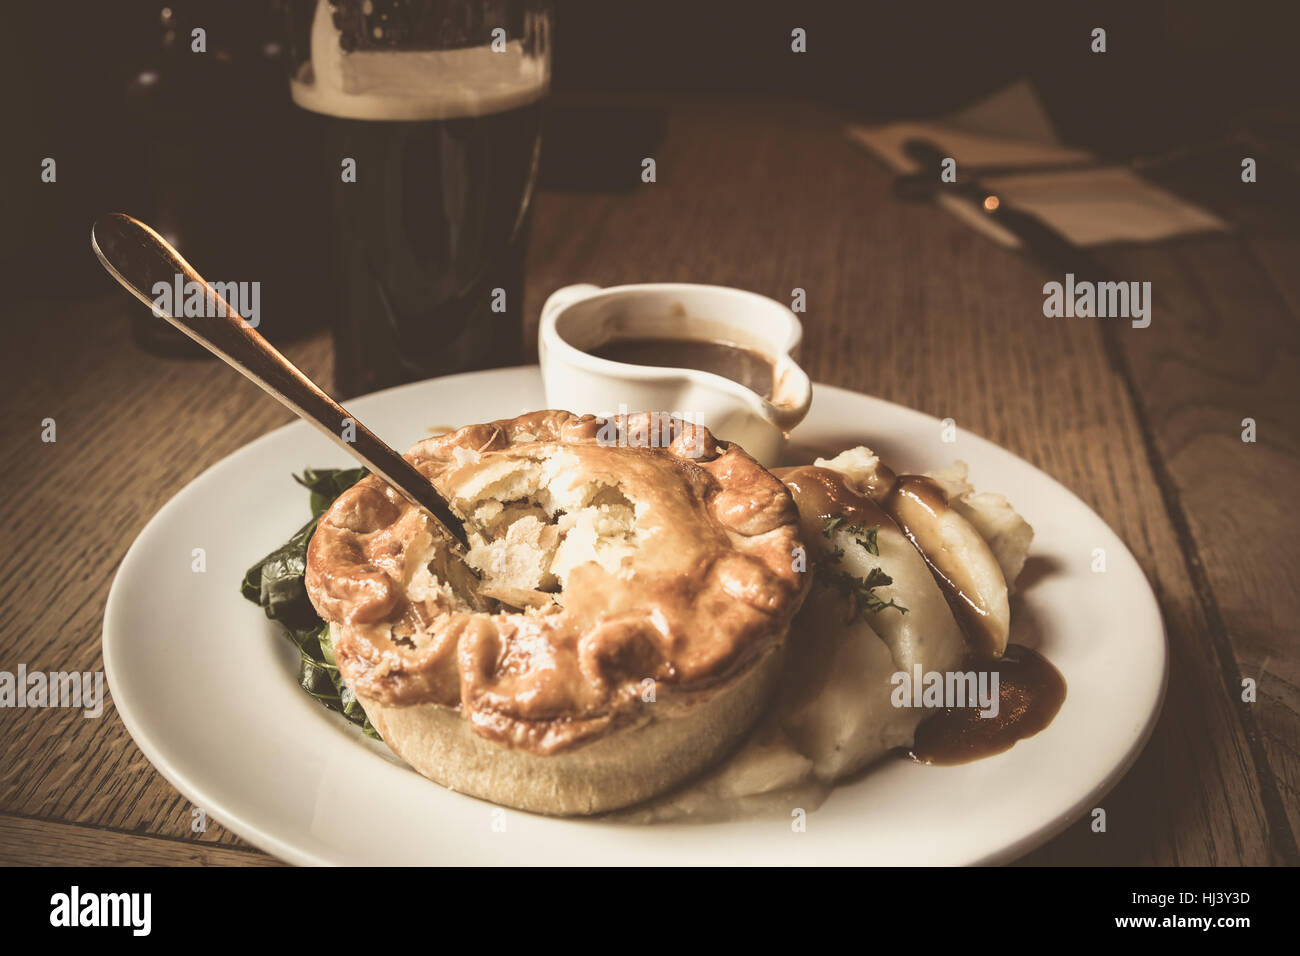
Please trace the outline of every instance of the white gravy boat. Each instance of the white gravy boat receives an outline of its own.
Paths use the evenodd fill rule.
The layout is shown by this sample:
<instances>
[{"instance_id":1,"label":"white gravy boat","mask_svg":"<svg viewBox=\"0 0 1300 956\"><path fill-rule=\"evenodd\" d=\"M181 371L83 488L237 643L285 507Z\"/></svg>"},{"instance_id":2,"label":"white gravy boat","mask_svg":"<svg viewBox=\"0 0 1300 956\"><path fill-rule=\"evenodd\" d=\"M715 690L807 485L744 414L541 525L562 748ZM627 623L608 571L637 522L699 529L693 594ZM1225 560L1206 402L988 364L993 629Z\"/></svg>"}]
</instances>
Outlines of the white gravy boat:
<instances>
[{"instance_id":1,"label":"white gravy boat","mask_svg":"<svg viewBox=\"0 0 1300 956\"><path fill-rule=\"evenodd\" d=\"M601 416L640 412L670 413L708 427L718 438L738 444L765 467L778 463L788 433L807 415L813 394L809 378L796 362L803 327L792 311L780 303L749 291L713 285L656 283L603 288L584 284L560 288L547 299L540 316L539 355L548 406ZM700 370L631 364L598 357L590 352L614 340L647 338L686 339L727 342L759 352L773 364L773 388L770 400L724 376Z\"/></svg>"}]
</instances>

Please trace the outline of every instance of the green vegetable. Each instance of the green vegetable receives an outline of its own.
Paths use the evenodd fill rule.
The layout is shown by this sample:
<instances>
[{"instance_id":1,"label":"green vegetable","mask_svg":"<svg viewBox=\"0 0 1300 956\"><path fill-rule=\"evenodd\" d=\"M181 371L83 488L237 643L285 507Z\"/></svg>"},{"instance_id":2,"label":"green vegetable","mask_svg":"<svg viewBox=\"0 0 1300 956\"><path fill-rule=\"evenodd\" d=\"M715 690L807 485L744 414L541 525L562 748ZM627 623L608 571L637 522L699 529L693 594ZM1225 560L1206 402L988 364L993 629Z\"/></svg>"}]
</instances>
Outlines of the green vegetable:
<instances>
[{"instance_id":1,"label":"green vegetable","mask_svg":"<svg viewBox=\"0 0 1300 956\"><path fill-rule=\"evenodd\" d=\"M367 474L367 468L317 470L308 468L304 472L302 476L294 476L294 480L311 491L310 501L313 518L319 518L330 506L336 498Z\"/></svg>"},{"instance_id":2,"label":"green vegetable","mask_svg":"<svg viewBox=\"0 0 1300 956\"><path fill-rule=\"evenodd\" d=\"M267 617L292 630L313 630L321 623L307 596L304 581L307 546L316 527L318 518L314 517L283 545L261 560L247 571L241 585L241 592L245 598L263 608Z\"/></svg>"},{"instance_id":3,"label":"green vegetable","mask_svg":"<svg viewBox=\"0 0 1300 956\"><path fill-rule=\"evenodd\" d=\"M329 627L316 613L307 596L304 580L307 548L320 516L338 496L366 475L366 469L308 469L294 479L309 490L312 518L284 544L259 561L247 571L241 584L241 593L247 600L262 607L267 617L281 625L286 635L296 646L300 655L299 684L308 693L329 709L337 711L359 726L369 737L379 738L351 691L342 680L335 662Z\"/></svg>"}]
</instances>

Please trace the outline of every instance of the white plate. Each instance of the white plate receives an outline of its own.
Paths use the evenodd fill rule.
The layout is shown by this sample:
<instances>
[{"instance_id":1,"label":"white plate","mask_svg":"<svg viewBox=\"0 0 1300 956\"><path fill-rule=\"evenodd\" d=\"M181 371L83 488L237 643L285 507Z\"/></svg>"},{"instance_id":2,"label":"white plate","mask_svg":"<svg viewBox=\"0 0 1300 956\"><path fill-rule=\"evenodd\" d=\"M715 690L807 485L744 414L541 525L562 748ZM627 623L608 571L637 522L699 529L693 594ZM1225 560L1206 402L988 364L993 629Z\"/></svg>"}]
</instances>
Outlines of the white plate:
<instances>
[{"instance_id":1,"label":"white plate","mask_svg":"<svg viewBox=\"0 0 1300 956\"><path fill-rule=\"evenodd\" d=\"M797 833L786 820L646 826L545 818L494 806L431 784L298 689L293 646L237 590L245 568L281 543L308 518L307 495L289 476L307 466L349 466L341 452L303 422L281 428L220 461L175 496L142 531L123 561L107 601L103 645L106 674L117 710L141 750L173 785L209 815L267 852L296 863L463 864L960 864L1006 860L1029 851L1092 807L1132 764L1155 724L1166 682L1166 642L1156 601L1135 560L1119 538L1078 498L1034 467L983 439L959 432L956 443L942 443L937 419L871 397L818 385L812 412L794 436L798 446L831 453L865 441L896 467L917 471L965 459L977 488L1005 493L1036 529L1030 569L1035 578L1012 611L1038 635L1030 641L1065 674L1069 694L1051 726L1000 755L957 767L929 767L892 759L837 790ZM395 447L406 448L435 427L507 417L545 405L538 370L532 367L460 375L391 389L349 403L361 419ZM1105 573L1090 570L1095 548L1105 549ZM192 571L194 548L204 548L206 572Z\"/></svg>"}]
</instances>

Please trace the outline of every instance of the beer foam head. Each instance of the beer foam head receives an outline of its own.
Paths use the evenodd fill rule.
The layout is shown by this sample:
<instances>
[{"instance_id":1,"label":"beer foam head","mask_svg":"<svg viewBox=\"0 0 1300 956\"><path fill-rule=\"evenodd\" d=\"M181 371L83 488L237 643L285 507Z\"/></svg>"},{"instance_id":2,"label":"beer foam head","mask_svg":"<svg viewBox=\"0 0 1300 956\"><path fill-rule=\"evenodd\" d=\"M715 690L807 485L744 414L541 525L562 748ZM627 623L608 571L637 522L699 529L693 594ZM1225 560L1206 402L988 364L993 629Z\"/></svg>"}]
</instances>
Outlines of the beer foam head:
<instances>
[{"instance_id":1,"label":"beer foam head","mask_svg":"<svg viewBox=\"0 0 1300 956\"><path fill-rule=\"evenodd\" d=\"M310 74L290 79L293 100L304 109L341 118L384 121L414 121L459 118L493 114L529 104L544 96L549 84L549 60L544 56L527 56L520 40L508 41L500 53L487 46L442 50L343 51L340 45L341 34L332 21L329 0L318 0L312 26Z\"/></svg>"}]
</instances>

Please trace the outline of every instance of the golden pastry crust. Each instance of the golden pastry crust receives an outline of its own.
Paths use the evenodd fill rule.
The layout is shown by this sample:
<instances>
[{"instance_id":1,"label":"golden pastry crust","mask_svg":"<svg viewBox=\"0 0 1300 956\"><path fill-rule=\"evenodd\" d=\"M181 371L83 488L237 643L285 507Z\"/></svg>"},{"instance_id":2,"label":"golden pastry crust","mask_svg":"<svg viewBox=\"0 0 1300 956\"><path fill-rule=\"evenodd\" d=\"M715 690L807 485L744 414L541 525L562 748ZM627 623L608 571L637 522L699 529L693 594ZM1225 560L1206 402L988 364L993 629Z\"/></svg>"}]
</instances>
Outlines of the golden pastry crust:
<instances>
[{"instance_id":1,"label":"golden pastry crust","mask_svg":"<svg viewBox=\"0 0 1300 956\"><path fill-rule=\"evenodd\" d=\"M611 489L635 511L634 541L626 558L608 567L594 560L572 566L557 601L510 614L477 611L464 596L475 584L441 587L451 570L428 518L373 475L343 494L322 517L308 551L306 584L315 609L334 626L336 664L360 699L388 707L433 704L456 709L478 736L537 756L561 753L615 731L687 712L738 678L781 642L806 591L806 577L793 569L793 554L800 545L797 512L786 487L737 446L717 441L704 428L663 416L636 415L607 420L546 410L460 430L417 443L406 456L462 514L475 516L509 475L537 473L539 482L580 481L589 489ZM645 703L646 681L654 681L654 704Z\"/></svg>"}]
</instances>

